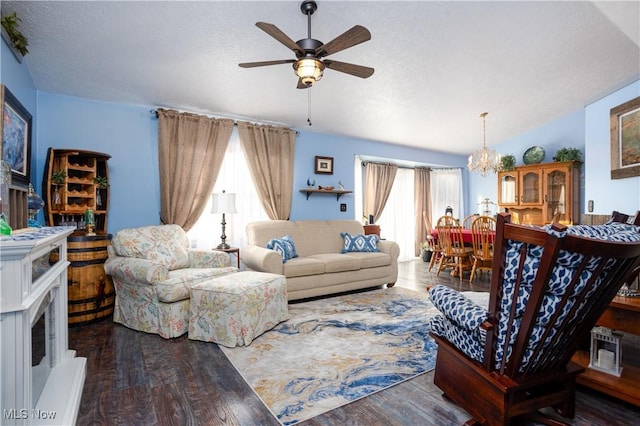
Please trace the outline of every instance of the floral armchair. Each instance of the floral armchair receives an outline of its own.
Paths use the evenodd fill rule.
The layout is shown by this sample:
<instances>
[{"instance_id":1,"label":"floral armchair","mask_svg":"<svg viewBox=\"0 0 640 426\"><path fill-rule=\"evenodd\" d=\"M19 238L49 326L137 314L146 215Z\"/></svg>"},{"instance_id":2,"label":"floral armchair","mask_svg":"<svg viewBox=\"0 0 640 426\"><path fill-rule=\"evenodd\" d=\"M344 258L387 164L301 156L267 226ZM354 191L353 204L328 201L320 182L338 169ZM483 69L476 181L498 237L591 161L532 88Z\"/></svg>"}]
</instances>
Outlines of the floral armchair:
<instances>
[{"instance_id":1,"label":"floral armchair","mask_svg":"<svg viewBox=\"0 0 640 426\"><path fill-rule=\"evenodd\" d=\"M569 361L581 343L589 337L591 329L623 283L640 262L640 227L624 223L615 223L593 226L578 225L571 227L556 224L540 228L509 224L510 215L502 214L498 217L488 306L478 306L451 288L439 286L430 289L431 300L442 314L431 319L431 336L439 343L434 382L448 397L467 411L478 424L509 424L515 418L536 412L540 408L553 407L563 416L571 418L575 415L575 376L584 370Z\"/></svg>"},{"instance_id":2,"label":"floral armchair","mask_svg":"<svg viewBox=\"0 0 640 426\"><path fill-rule=\"evenodd\" d=\"M188 237L183 229L177 225L158 225L119 230L115 235L108 249L108 258L105 263L105 272L112 277L116 293L114 312L114 321L136 330L160 335L165 338L177 337L187 332L188 328L189 294L189 286L217 277L237 272L237 268L230 266L230 259L226 253L212 250L190 250Z\"/></svg>"}]
</instances>

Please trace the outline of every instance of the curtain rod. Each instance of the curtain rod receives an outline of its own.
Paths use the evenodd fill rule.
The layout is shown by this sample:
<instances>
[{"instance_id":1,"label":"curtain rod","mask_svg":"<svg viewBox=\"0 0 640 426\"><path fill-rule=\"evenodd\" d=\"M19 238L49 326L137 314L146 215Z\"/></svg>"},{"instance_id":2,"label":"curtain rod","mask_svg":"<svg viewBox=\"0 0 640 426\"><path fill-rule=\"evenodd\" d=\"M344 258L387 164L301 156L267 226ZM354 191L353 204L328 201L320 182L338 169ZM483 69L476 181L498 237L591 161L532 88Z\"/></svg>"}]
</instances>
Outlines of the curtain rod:
<instances>
[{"instance_id":1,"label":"curtain rod","mask_svg":"<svg viewBox=\"0 0 640 426\"><path fill-rule=\"evenodd\" d=\"M418 168L424 168L422 169L432 170L432 167L422 166L417 166L411 167L405 166L401 166L391 162L381 163L383 162L367 161L362 161L361 165L364 167L369 163L376 164L380 164L395 165L399 168L404 169L409 169L414 170Z\"/></svg>"},{"instance_id":2,"label":"curtain rod","mask_svg":"<svg viewBox=\"0 0 640 426\"><path fill-rule=\"evenodd\" d=\"M158 113L157 109L152 109L148 112L152 115L157 119L158 117ZM238 121L237 120L233 120L233 125L236 126L238 125ZM296 130L294 134L299 135L299 131ZM267 123L263 123L261 124L265 124Z\"/></svg>"}]
</instances>

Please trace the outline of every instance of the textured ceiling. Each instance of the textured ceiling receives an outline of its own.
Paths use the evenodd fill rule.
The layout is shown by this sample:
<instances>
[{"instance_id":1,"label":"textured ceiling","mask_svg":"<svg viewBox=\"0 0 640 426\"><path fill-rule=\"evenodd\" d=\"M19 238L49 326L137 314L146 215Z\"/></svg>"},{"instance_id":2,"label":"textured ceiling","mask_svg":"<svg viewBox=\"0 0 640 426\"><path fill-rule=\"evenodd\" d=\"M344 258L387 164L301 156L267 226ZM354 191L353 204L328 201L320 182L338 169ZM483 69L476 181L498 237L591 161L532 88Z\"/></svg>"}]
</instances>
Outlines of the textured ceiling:
<instances>
[{"instance_id":1,"label":"textured ceiling","mask_svg":"<svg viewBox=\"0 0 640 426\"><path fill-rule=\"evenodd\" d=\"M274 24L294 40L306 38L307 22L296 1L101 2L2 1L2 15L16 11L22 20L21 29L29 40L29 53L25 59L38 90L92 99L171 108L214 115L283 124L305 130L355 137L467 155L481 145L482 123L478 114L487 110L487 144L492 145L583 108L587 104L640 78L640 2L492 2L318 1L318 11L312 16L312 37L327 42L358 23L371 31L372 40L330 56L331 59L374 67L375 75L365 80L331 70L310 90L296 90L297 79L289 64L243 70L237 63L294 58L290 51L254 25L258 20ZM307 127L308 105L313 127Z\"/></svg>"}]
</instances>

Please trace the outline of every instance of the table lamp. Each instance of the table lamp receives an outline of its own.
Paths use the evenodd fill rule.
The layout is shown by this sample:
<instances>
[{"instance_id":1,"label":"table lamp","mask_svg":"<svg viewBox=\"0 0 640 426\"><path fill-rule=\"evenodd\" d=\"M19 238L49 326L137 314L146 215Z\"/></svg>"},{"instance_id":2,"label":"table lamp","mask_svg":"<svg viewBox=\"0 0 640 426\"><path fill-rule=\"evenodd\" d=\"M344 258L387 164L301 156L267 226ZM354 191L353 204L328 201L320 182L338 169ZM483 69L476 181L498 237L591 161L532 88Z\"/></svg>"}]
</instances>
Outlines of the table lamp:
<instances>
[{"instance_id":1,"label":"table lamp","mask_svg":"<svg viewBox=\"0 0 640 426\"><path fill-rule=\"evenodd\" d=\"M212 208L211 213L216 214L222 214L222 219L221 226L222 224L221 244L217 245L217 249L228 249L231 247L226 242L225 225L226 227L225 214L230 213L237 213L235 202L235 193L226 193L223 189L222 193L212 193Z\"/></svg>"}]
</instances>

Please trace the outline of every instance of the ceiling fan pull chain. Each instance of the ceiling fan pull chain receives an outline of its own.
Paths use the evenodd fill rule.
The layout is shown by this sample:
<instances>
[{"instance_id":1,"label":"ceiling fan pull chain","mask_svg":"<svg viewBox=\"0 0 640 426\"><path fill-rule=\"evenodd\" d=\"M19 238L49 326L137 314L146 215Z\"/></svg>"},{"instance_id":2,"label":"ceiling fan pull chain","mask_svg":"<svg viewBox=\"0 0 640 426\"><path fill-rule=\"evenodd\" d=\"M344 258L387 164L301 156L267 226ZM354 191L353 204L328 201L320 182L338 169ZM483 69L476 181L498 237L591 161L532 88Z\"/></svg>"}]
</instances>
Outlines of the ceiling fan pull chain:
<instances>
[{"instance_id":1,"label":"ceiling fan pull chain","mask_svg":"<svg viewBox=\"0 0 640 426\"><path fill-rule=\"evenodd\" d=\"M309 126L312 126L312 123L310 119L311 100L311 95L310 97L311 89L312 88L308 88L307 90L308 96L308 116L307 121Z\"/></svg>"}]
</instances>

